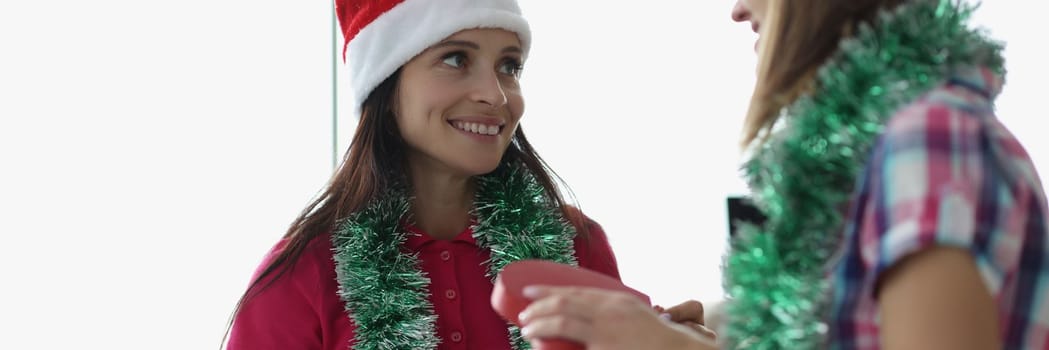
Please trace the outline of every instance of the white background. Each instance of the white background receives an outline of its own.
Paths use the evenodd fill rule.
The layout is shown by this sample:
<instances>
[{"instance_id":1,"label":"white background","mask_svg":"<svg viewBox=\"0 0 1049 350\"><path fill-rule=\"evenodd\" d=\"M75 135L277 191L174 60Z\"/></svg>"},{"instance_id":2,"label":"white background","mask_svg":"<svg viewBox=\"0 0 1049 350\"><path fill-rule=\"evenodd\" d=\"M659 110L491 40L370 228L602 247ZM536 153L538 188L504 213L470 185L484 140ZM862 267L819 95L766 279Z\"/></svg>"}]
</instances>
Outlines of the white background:
<instances>
[{"instance_id":1,"label":"white background","mask_svg":"<svg viewBox=\"0 0 1049 350\"><path fill-rule=\"evenodd\" d=\"M0 3L0 312L0 349L217 349L229 313L263 254L328 179L333 155L332 18L329 1L268 2L187 0L174 2L104 0L91 2L61 0ZM689 299L712 301L720 296L718 268L727 232L725 196L746 192L737 172L736 140L753 78L753 35L747 26L729 21L732 0L636 2L524 0L522 5L533 26L535 43L523 79L528 104L524 126L544 157L568 181L585 211L604 226L616 251L624 281L666 305ZM1038 85L1048 78L1049 51L1039 50L1047 30L1039 24L1047 7L1043 2L991 1L976 18L1007 42L1008 82L998 106L1002 118L1025 144L1038 166L1049 167L1049 142L1037 126L1045 116ZM341 116L339 150L352 132L351 118Z\"/></svg>"}]
</instances>

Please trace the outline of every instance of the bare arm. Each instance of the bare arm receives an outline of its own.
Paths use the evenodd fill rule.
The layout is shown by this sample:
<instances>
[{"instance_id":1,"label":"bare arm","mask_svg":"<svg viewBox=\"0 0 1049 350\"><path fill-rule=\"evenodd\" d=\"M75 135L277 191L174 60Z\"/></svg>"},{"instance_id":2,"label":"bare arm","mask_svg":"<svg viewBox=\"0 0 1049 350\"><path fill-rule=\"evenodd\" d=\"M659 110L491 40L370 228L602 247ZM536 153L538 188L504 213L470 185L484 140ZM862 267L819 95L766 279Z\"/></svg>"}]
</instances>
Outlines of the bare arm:
<instances>
[{"instance_id":1,"label":"bare arm","mask_svg":"<svg viewBox=\"0 0 1049 350\"><path fill-rule=\"evenodd\" d=\"M965 251L957 248L937 247L922 251L902 260L881 276L878 299L881 313L881 332L883 348L888 350L921 349L983 350L1000 348L996 305L982 280L972 256Z\"/></svg>"}]
</instances>

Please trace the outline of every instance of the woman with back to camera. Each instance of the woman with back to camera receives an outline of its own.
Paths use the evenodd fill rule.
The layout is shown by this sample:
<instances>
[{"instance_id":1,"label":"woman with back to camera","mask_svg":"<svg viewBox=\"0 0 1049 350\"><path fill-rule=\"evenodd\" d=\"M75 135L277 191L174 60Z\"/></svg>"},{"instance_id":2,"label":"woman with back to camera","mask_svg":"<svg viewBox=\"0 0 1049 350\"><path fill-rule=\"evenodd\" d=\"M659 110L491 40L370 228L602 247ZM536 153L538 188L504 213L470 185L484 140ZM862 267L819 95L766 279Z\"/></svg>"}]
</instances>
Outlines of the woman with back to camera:
<instances>
[{"instance_id":1,"label":"woman with back to camera","mask_svg":"<svg viewBox=\"0 0 1049 350\"><path fill-rule=\"evenodd\" d=\"M1026 151L994 114L994 102L1002 87L1005 72L1001 45L968 26L972 6L953 0L739 0L732 14L734 21L748 22L760 36L758 78L744 127L744 145L754 152L744 169L755 198L767 216L767 223L738 231L725 265L726 325L719 328L719 344L659 321L652 311L620 294L587 289L535 287L526 291L537 300L522 314L527 338L565 337L582 341L592 349L767 349L1049 349L1049 235L1046 197L1038 175Z\"/></svg>"}]
</instances>

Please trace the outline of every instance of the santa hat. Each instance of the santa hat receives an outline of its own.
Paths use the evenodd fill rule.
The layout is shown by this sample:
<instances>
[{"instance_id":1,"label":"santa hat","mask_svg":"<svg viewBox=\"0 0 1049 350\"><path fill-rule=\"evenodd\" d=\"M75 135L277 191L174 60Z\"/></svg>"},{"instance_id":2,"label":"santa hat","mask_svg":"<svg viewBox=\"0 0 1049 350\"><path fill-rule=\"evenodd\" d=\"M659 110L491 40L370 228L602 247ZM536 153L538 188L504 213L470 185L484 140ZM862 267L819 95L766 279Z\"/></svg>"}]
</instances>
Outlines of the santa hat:
<instances>
[{"instance_id":1,"label":"santa hat","mask_svg":"<svg viewBox=\"0 0 1049 350\"><path fill-rule=\"evenodd\" d=\"M515 32L521 42L522 57L527 57L530 44L530 29L515 0L335 0L335 7L344 37L343 58L348 65L353 117L360 117L361 106L373 89L411 59L431 46L460 31L477 28L497 28Z\"/></svg>"}]
</instances>

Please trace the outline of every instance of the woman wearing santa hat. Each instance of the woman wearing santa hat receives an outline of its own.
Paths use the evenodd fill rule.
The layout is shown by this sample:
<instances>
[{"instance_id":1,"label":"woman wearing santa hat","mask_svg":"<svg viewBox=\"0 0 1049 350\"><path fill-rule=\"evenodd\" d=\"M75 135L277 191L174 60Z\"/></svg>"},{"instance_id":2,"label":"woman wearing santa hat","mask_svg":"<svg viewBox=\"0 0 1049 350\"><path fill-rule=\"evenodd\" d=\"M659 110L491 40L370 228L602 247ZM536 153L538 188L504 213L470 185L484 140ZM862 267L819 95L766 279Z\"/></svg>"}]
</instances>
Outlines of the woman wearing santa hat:
<instances>
[{"instance_id":1,"label":"woman wearing santa hat","mask_svg":"<svg viewBox=\"0 0 1049 350\"><path fill-rule=\"evenodd\" d=\"M343 55L348 67L354 114L360 120L345 159L320 196L308 205L260 265L233 318L228 349L527 349L517 330L498 316L489 304L493 277L508 263L524 259L540 259L582 266L619 279L617 264L606 237L599 226L566 203L555 184L555 177L532 147L519 124L525 107L518 79L530 49L530 30L515 0L336 0L335 6L345 39Z\"/></svg>"}]
</instances>

